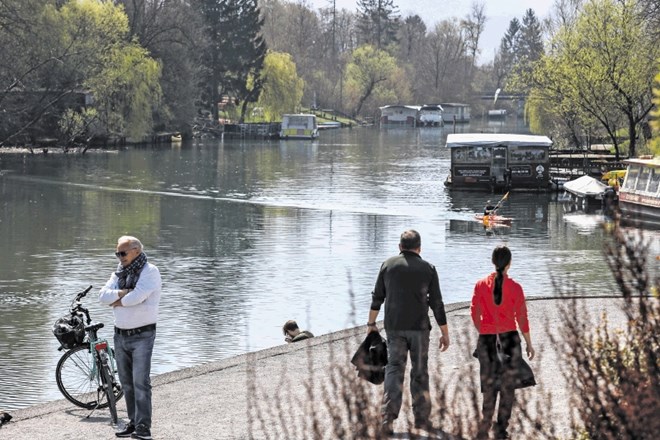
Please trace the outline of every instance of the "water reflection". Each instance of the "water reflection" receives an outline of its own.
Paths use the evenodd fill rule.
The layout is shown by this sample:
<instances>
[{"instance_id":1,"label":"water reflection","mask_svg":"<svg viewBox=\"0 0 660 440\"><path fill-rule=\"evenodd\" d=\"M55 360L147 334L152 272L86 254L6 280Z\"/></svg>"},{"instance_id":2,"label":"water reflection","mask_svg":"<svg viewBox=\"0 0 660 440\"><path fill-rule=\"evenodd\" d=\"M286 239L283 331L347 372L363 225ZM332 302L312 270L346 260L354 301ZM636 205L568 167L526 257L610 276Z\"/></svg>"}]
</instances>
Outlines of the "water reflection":
<instances>
[{"instance_id":1,"label":"water reflection","mask_svg":"<svg viewBox=\"0 0 660 440\"><path fill-rule=\"evenodd\" d=\"M599 227L585 233L566 221L561 205L546 195L512 194L500 213L515 218L510 228L487 231L473 218L491 195L446 191L442 183L449 171L449 155L443 146L449 129L362 129L325 131L318 141L240 141L187 144L174 148L141 148L112 152L95 152L81 156L0 156L0 239L3 244L0 262L0 408L12 409L61 397L52 378L60 354L49 327L66 309L73 294L91 284L99 288L115 268L114 248L117 237L129 233L142 239L149 257L161 270L164 284L153 371L160 373L283 343L280 325L291 318L318 335L363 322L378 268L384 259L396 252L399 232L412 226L422 234L424 257L437 265L446 302L469 300L474 282L490 270L490 252L495 245L507 242L514 251L513 276L523 283L529 295L552 295L551 275L571 272L587 292L602 293L605 268L601 252L603 233ZM87 303L95 319L110 325L113 314L91 295Z\"/></svg>"}]
</instances>

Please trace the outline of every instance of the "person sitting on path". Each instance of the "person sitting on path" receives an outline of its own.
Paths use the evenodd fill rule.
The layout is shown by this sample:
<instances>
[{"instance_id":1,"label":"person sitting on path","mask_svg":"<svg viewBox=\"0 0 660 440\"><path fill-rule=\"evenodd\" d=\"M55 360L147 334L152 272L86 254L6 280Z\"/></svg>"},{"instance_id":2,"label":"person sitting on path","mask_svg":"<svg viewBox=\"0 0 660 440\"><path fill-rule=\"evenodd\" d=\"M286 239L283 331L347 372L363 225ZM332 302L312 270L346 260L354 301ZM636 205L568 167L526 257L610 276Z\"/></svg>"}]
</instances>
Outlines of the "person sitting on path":
<instances>
[{"instance_id":1,"label":"person sitting on path","mask_svg":"<svg viewBox=\"0 0 660 440\"><path fill-rule=\"evenodd\" d=\"M302 331L299 328L295 320L289 320L284 324L283 328L283 332L285 336L285 341L288 343L301 341L307 339L314 337L312 333L306 330Z\"/></svg>"},{"instance_id":2,"label":"person sitting on path","mask_svg":"<svg viewBox=\"0 0 660 440\"><path fill-rule=\"evenodd\" d=\"M494 249L491 260L497 270L476 283L471 303L471 315L473 323L479 334L476 353L480 364L480 380L483 397L482 418L479 423L478 439L488 439L497 398L499 393L499 403L495 433L495 439L509 439L507 429L515 397L515 389L535 385L533 374L522 358L521 342L517 329L518 325L526 343L526 351L530 360L534 358L535 352L531 339L524 293L520 284L507 276L511 263L511 251L505 246L499 246ZM531 377L521 377L521 364L526 365Z\"/></svg>"}]
</instances>

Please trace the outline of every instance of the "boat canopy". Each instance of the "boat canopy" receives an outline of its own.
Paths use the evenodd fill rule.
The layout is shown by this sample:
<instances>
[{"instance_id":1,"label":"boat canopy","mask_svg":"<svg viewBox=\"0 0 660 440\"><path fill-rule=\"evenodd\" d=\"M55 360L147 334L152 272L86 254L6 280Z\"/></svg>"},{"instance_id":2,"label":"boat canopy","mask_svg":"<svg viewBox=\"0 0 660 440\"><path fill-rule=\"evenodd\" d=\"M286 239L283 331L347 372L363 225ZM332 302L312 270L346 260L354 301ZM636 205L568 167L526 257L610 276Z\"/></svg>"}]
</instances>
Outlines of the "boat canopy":
<instances>
[{"instance_id":1,"label":"boat canopy","mask_svg":"<svg viewBox=\"0 0 660 440\"><path fill-rule=\"evenodd\" d=\"M459 134L448 134L446 147L450 148L472 146L495 146L499 145L512 146L544 146L551 147L552 141L546 136L513 134L491 133L463 133Z\"/></svg>"},{"instance_id":2,"label":"boat canopy","mask_svg":"<svg viewBox=\"0 0 660 440\"><path fill-rule=\"evenodd\" d=\"M584 176L568 182L564 183L563 187L567 191L581 197L595 197L602 194L609 186L587 175Z\"/></svg>"}]
</instances>

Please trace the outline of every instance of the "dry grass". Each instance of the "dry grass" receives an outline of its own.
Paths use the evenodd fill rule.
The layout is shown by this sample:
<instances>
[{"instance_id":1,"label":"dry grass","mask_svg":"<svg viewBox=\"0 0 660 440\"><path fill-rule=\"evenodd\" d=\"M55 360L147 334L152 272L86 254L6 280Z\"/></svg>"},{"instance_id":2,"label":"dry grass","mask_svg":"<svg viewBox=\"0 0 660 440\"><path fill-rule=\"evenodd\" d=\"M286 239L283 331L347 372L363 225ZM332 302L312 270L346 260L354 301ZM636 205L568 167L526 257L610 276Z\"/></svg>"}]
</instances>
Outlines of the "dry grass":
<instances>
[{"instance_id":1,"label":"dry grass","mask_svg":"<svg viewBox=\"0 0 660 440\"><path fill-rule=\"evenodd\" d=\"M559 336L551 339L559 354L555 362L563 371L573 416L571 439L656 439L660 429L660 393L659 334L660 309L657 296L659 281L649 279L647 268L647 245L635 234L616 229L607 243L605 256L624 304L627 326L621 329L610 329L606 316L596 321L576 298L580 295L579 287L556 280L556 294L562 298ZM282 365L282 370L300 369L304 393L292 391L291 375L273 372L272 377L258 377L252 362L248 362L248 432L251 439L379 439L382 388L358 378L355 370L349 361L361 340L357 337L329 344L328 359L315 359L310 348L297 365ZM452 344L460 348L462 359L458 366L447 368L442 361L430 363L431 396L433 403L432 423L443 429L432 433L413 430L411 405L406 379L400 427L406 425L405 433L398 428L394 438L445 439L471 439L476 435L481 406L477 363L471 356L476 334L469 332L452 332ZM560 439L557 426L567 421L557 420L553 405L558 399L540 383L536 387L518 390L509 430L513 439ZM276 386L259 386L265 382L278 381ZM537 351L541 360L546 353ZM352 290L349 294L353 304Z\"/></svg>"}]
</instances>

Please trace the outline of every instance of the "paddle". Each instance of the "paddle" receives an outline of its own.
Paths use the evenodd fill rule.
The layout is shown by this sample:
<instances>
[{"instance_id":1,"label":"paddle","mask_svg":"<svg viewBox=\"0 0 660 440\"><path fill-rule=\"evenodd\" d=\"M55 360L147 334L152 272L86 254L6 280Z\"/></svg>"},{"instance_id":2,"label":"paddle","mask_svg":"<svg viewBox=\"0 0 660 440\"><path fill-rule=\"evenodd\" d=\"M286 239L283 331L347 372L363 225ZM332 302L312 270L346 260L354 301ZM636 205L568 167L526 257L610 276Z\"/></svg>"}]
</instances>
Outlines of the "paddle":
<instances>
[{"instance_id":1,"label":"paddle","mask_svg":"<svg viewBox=\"0 0 660 440\"><path fill-rule=\"evenodd\" d=\"M503 202L508 198L509 192L507 192L498 202L495 206L495 207L491 212L494 214L499 208L501 203Z\"/></svg>"}]
</instances>

